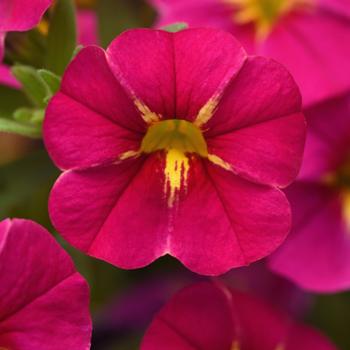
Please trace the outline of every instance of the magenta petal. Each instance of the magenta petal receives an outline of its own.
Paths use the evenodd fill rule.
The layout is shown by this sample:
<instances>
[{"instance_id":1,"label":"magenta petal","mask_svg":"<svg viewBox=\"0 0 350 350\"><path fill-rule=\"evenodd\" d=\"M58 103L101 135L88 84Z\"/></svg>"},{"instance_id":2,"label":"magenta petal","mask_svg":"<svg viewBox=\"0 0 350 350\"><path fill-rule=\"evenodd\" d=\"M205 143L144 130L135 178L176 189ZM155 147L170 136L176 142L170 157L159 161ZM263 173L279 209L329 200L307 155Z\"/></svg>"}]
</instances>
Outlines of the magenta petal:
<instances>
[{"instance_id":1,"label":"magenta petal","mask_svg":"<svg viewBox=\"0 0 350 350\"><path fill-rule=\"evenodd\" d=\"M116 78L125 86L132 98L137 99L148 106L150 110L164 117L175 118L175 98L174 83L175 79L174 60L174 55L172 34L164 31L156 31L148 29L137 29L124 32L115 39L109 46L107 51L108 61Z\"/></svg>"},{"instance_id":2,"label":"magenta petal","mask_svg":"<svg viewBox=\"0 0 350 350\"><path fill-rule=\"evenodd\" d=\"M177 293L155 318L148 330L142 342L141 350L188 350L199 349L204 350L223 349L230 349L235 330L231 308L231 299L229 293L211 283L200 283L184 289Z\"/></svg>"},{"instance_id":3,"label":"magenta petal","mask_svg":"<svg viewBox=\"0 0 350 350\"><path fill-rule=\"evenodd\" d=\"M90 347L91 323L88 307L89 299L89 293L87 284L74 268L72 261L64 251L54 240L46 230L31 221L16 219L12 221L7 220L0 222L0 343L2 347L13 349L46 349L59 350L63 348L75 350L86 350Z\"/></svg>"},{"instance_id":4,"label":"magenta petal","mask_svg":"<svg viewBox=\"0 0 350 350\"><path fill-rule=\"evenodd\" d=\"M285 186L292 182L296 177L299 171L303 154L305 134L305 117L300 113L298 113L243 128L215 137L208 139L208 145L210 153L214 154L230 163L235 172L244 177L260 183L270 184L278 186Z\"/></svg>"},{"instance_id":5,"label":"magenta petal","mask_svg":"<svg viewBox=\"0 0 350 350\"><path fill-rule=\"evenodd\" d=\"M2 61L4 56L4 45L5 37L5 33L4 33L0 31L0 65Z\"/></svg>"},{"instance_id":6,"label":"magenta petal","mask_svg":"<svg viewBox=\"0 0 350 350\"><path fill-rule=\"evenodd\" d=\"M337 348L320 332L313 328L301 325L295 325L290 331L290 335L288 338L288 344L285 350L296 350L294 349L303 350L308 350L312 349L323 350L337 350Z\"/></svg>"},{"instance_id":7,"label":"magenta petal","mask_svg":"<svg viewBox=\"0 0 350 350\"><path fill-rule=\"evenodd\" d=\"M350 147L350 125L348 116L350 115L350 93L346 95L331 99L307 109L305 112L308 124L308 132L306 142L303 162L299 178L303 180L319 181L322 177L338 168L339 164L343 163L348 156L348 151Z\"/></svg>"},{"instance_id":8,"label":"magenta petal","mask_svg":"<svg viewBox=\"0 0 350 350\"><path fill-rule=\"evenodd\" d=\"M344 16L345 15L350 18L350 8L348 2L345 0L319 0L320 7L324 9L326 9L331 13L335 13L340 16Z\"/></svg>"},{"instance_id":9,"label":"magenta petal","mask_svg":"<svg viewBox=\"0 0 350 350\"><path fill-rule=\"evenodd\" d=\"M53 0L1 0L0 5L0 31L25 31L30 29L36 25L40 20L42 16L46 10L51 4Z\"/></svg>"},{"instance_id":10,"label":"magenta petal","mask_svg":"<svg viewBox=\"0 0 350 350\"><path fill-rule=\"evenodd\" d=\"M240 43L230 34L223 31L212 29L190 29L175 33L174 38L174 45L176 84L176 118L194 120L201 108L212 98L219 98L225 88L239 71L244 63L247 57L246 53Z\"/></svg>"},{"instance_id":11,"label":"magenta petal","mask_svg":"<svg viewBox=\"0 0 350 350\"><path fill-rule=\"evenodd\" d=\"M230 84L227 88L216 112L206 125L209 130L205 133L210 137L218 135L228 133L234 130L298 113L301 111L301 97L297 85L287 70L281 65L272 60L261 57L253 57L248 59L237 76Z\"/></svg>"},{"instance_id":12,"label":"magenta petal","mask_svg":"<svg viewBox=\"0 0 350 350\"><path fill-rule=\"evenodd\" d=\"M16 80L12 74L9 66L5 65L0 63L0 85L3 85L11 87L16 89L20 88L20 83Z\"/></svg>"},{"instance_id":13,"label":"magenta petal","mask_svg":"<svg viewBox=\"0 0 350 350\"><path fill-rule=\"evenodd\" d=\"M132 102L112 74L107 64L104 51L96 47L89 47L82 50L69 66L64 76L60 92L51 100L47 109L44 124L44 141L49 153L57 165L62 169L79 168L114 162L122 153L133 150L138 150L145 124Z\"/></svg>"},{"instance_id":14,"label":"magenta petal","mask_svg":"<svg viewBox=\"0 0 350 350\"><path fill-rule=\"evenodd\" d=\"M142 101L153 111L164 117L171 118L194 119L200 109L213 96L220 93L234 75L238 72L246 57L245 52L239 43L229 34L225 32L211 29L191 29L173 34L161 31L141 29L125 32L114 40L108 49L108 59L113 69L115 75L129 90L132 96Z\"/></svg>"},{"instance_id":15,"label":"magenta petal","mask_svg":"<svg viewBox=\"0 0 350 350\"><path fill-rule=\"evenodd\" d=\"M308 350L312 349L323 350L336 350L335 346L325 337L315 330L307 326L297 324L284 313L254 297L228 288L217 282L202 282L183 289L174 296L170 300L155 317L145 335L141 345L141 350L190 350L194 349L213 350L245 349L250 350L276 350L280 348L288 350Z\"/></svg>"},{"instance_id":16,"label":"magenta petal","mask_svg":"<svg viewBox=\"0 0 350 350\"><path fill-rule=\"evenodd\" d=\"M285 238L290 228L290 212L289 205L284 195L278 190L248 182L225 170L210 164L203 166L200 162L192 163L186 197L179 204L170 234L169 245L169 251L190 269L198 273L208 275L219 275L234 267L247 265L267 255L278 247Z\"/></svg>"},{"instance_id":17,"label":"magenta petal","mask_svg":"<svg viewBox=\"0 0 350 350\"><path fill-rule=\"evenodd\" d=\"M271 60L259 57L254 57L248 59L238 75L227 88L216 112L204 127L208 129L206 133L210 152L219 156L231 165L235 172L254 181L281 186L287 186L296 176L300 167L304 147L306 127L303 115L301 113L301 99L299 91L292 77L281 65Z\"/></svg>"},{"instance_id":18,"label":"magenta petal","mask_svg":"<svg viewBox=\"0 0 350 350\"><path fill-rule=\"evenodd\" d=\"M308 107L315 103L321 102L326 98L333 97L348 92L350 85L348 77L350 73L350 66L347 59L350 55L350 47L342 43L347 42L350 33L348 19L344 16L335 14L333 9L328 10L318 9L309 13L294 16L280 24L275 31L266 41L258 53L271 57L284 64L290 71L294 77L302 91L304 106Z\"/></svg>"},{"instance_id":19,"label":"magenta petal","mask_svg":"<svg viewBox=\"0 0 350 350\"><path fill-rule=\"evenodd\" d=\"M79 172L68 172L62 175L56 183L52 191L49 204L50 214L54 225L66 240L76 247L91 255L107 261L123 268L135 268L147 265L160 256L165 254L165 247L168 215L166 201L162 201L163 187L159 180L159 171L155 170L160 165L156 155L146 160L140 159L102 168L91 169Z\"/></svg>"},{"instance_id":20,"label":"magenta petal","mask_svg":"<svg viewBox=\"0 0 350 350\"><path fill-rule=\"evenodd\" d=\"M144 131L146 126L132 101L127 95L123 88L113 75L107 61L106 54L101 48L95 47L89 47L82 49L68 67L63 78L60 91L100 115L127 129L140 132Z\"/></svg>"},{"instance_id":21,"label":"magenta petal","mask_svg":"<svg viewBox=\"0 0 350 350\"><path fill-rule=\"evenodd\" d=\"M113 120L92 110L65 94L60 92L53 97L47 109L44 124L44 136L45 146L58 167L62 169L83 168L100 164L111 163L117 160L120 155L131 150L138 150L142 136L116 124Z\"/></svg>"},{"instance_id":22,"label":"magenta petal","mask_svg":"<svg viewBox=\"0 0 350 350\"><path fill-rule=\"evenodd\" d=\"M349 288L350 284L350 237L342 218L341 203L337 195L327 188L309 183L298 182L291 186L288 190L288 197L291 202L293 214L295 219L294 227L284 245L280 247L270 259L270 267L275 271L291 279L304 288L312 291L323 292L333 292Z\"/></svg>"}]
</instances>

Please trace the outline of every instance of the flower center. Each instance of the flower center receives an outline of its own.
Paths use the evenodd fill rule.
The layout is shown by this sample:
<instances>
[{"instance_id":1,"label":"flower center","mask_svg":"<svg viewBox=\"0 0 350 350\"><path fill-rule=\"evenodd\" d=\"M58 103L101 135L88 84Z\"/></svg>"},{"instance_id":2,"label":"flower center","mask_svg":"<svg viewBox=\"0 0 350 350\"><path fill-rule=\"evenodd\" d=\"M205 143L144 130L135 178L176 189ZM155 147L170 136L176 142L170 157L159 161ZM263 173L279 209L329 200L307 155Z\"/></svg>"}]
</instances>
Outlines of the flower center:
<instances>
[{"instance_id":1,"label":"flower center","mask_svg":"<svg viewBox=\"0 0 350 350\"><path fill-rule=\"evenodd\" d=\"M166 152L165 177L165 190L168 200L168 204L171 208L174 204L181 188L186 188L189 169L190 168L189 157L190 154L196 154L204 158L208 157L207 145L200 128L188 121L177 119L171 119L169 120L159 121L151 125L148 130L142 141L140 151L147 154L162 150Z\"/></svg>"},{"instance_id":2,"label":"flower center","mask_svg":"<svg viewBox=\"0 0 350 350\"><path fill-rule=\"evenodd\" d=\"M255 25L257 40L262 40L266 38L280 19L289 13L297 9L308 7L314 0L223 0L235 6L236 10L234 17L234 22L238 24L243 24L254 23Z\"/></svg>"},{"instance_id":3,"label":"flower center","mask_svg":"<svg viewBox=\"0 0 350 350\"><path fill-rule=\"evenodd\" d=\"M342 205L343 211L343 217L345 220L348 229L350 232L350 161L346 161L344 165L339 168L339 170L326 176L325 181L328 185L340 191L343 207Z\"/></svg>"}]
</instances>

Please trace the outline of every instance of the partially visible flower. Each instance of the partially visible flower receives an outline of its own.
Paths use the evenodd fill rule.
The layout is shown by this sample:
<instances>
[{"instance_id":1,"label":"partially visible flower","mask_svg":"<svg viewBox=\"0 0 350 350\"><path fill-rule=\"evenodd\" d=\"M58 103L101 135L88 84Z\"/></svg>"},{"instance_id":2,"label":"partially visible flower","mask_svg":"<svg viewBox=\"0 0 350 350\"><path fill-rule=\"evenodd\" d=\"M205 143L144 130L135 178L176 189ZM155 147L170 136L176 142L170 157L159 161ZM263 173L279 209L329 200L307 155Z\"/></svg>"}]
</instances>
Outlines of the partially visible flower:
<instances>
[{"instance_id":1,"label":"partially visible flower","mask_svg":"<svg viewBox=\"0 0 350 350\"><path fill-rule=\"evenodd\" d=\"M298 172L304 147L305 123L301 110L300 94L290 74L278 63L261 57L248 57L239 43L228 33L213 29L193 29L172 33L155 30L140 29L126 32L114 40L106 52L96 47L89 47L82 50L66 70L59 93L49 102L44 124L44 140L49 153L59 168L67 171L59 178L52 191L49 204L51 218L58 231L74 246L87 253L123 268L141 267L166 254L175 256L192 270L203 274L216 275L238 266L246 265L271 253L285 239L290 227L290 207L279 188L290 184Z\"/></svg>"},{"instance_id":2,"label":"partially visible flower","mask_svg":"<svg viewBox=\"0 0 350 350\"><path fill-rule=\"evenodd\" d=\"M24 0L1 0L0 5L0 84L6 85L16 88L20 86L17 80L12 75L8 66L1 63L4 57L4 42L6 32L15 31L27 31L38 25L45 34L47 34L47 23L43 21L39 22L44 13L51 4L53 0L36 0L32 1ZM91 9L86 8L82 9L78 9L77 14L78 43L85 46L99 43L98 42L97 33L97 19L95 11ZM25 7L26 11L22 11Z\"/></svg>"},{"instance_id":3,"label":"partially visible flower","mask_svg":"<svg viewBox=\"0 0 350 350\"><path fill-rule=\"evenodd\" d=\"M78 38L78 43L84 46L97 44L98 43L97 17L95 11L87 9L79 9L77 12L77 16Z\"/></svg>"},{"instance_id":4,"label":"partially visible flower","mask_svg":"<svg viewBox=\"0 0 350 350\"><path fill-rule=\"evenodd\" d=\"M12 220L8 219L0 222L0 349L27 350L41 349L60 350L64 349L77 350L86 350L90 348L91 326L91 321L89 313L89 293L87 283L76 271L72 261L63 249L58 245L47 231L32 221L16 219Z\"/></svg>"},{"instance_id":5,"label":"partially visible flower","mask_svg":"<svg viewBox=\"0 0 350 350\"><path fill-rule=\"evenodd\" d=\"M13 31L26 31L36 26L39 22L43 14L53 1L51 0L1 0L0 3L0 83L18 88L18 82L14 79L10 73L9 68L1 63L3 59L4 51L4 40L6 32Z\"/></svg>"},{"instance_id":6,"label":"partially visible flower","mask_svg":"<svg viewBox=\"0 0 350 350\"><path fill-rule=\"evenodd\" d=\"M348 41L350 34L350 7L348 1L312 0L148 0L155 5L159 13L159 26L175 22L184 21L195 27L210 26L227 30L234 34L249 52L274 58L285 65L290 71L301 89L305 106L309 106L326 98L334 97L350 90L350 45L343 45Z\"/></svg>"},{"instance_id":7,"label":"partially visible flower","mask_svg":"<svg viewBox=\"0 0 350 350\"><path fill-rule=\"evenodd\" d=\"M32 28L38 24L42 16L47 9L51 4L53 0L1 0L0 5L0 32L17 31L26 31Z\"/></svg>"},{"instance_id":8,"label":"partially visible flower","mask_svg":"<svg viewBox=\"0 0 350 350\"><path fill-rule=\"evenodd\" d=\"M292 280L307 289L320 292L333 292L350 288L350 96L345 97L341 96L316 106L306 112L309 128L302 169L298 181L287 189L286 193L291 202L294 221L293 231L283 246L271 257L270 266L276 271Z\"/></svg>"},{"instance_id":9,"label":"partially visible flower","mask_svg":"<svg viewBox=\"0 0 350 350\"><path fill-rule=\"evenodd\" d=\"M154 319L146 333L141 345L141 350L188 350L192 349L215 350L306 350L314 349L321 350L332 350L336 349L325 336L308 326L296 323L285 314L256 298L228 288L218 283L203 282L187 287L175 295L163 308Z\"/></svg>"}]
</instances>

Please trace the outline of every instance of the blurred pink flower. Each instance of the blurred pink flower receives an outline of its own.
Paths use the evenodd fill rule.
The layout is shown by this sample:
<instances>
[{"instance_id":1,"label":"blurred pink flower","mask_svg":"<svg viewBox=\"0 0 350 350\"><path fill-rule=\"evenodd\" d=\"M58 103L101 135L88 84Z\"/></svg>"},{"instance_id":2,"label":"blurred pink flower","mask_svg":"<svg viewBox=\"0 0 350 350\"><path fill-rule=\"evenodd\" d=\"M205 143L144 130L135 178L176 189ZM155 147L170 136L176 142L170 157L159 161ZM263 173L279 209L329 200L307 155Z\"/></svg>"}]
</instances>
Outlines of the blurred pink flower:
<instances>
[{"instance_id":1,"label":"blurred pink flower","mask_svg":"<svg viewBox=\"0 0 350 350\"><path fill-rule=\"evenodd\" d=\"M12 31L26 31L36 26L39 22L43 14L53 1L51 0L43 0L27 1L21 0L14 1L2 0L0 4L0 84L10 86L18 89L20 86L18 82L12 75L10 71L10 67L4 64L1 64L4 56L4 46L5 32ZM91 10L79 9L77 13L78 39L79 44L86 46L96 44L98 43L97 32L97 20L95 12ZM20 9L25 8L29 10L29 13Z\"/></svg>"},{"instance_id":2,"label":"blurred pink flower","mask_svg":"<svg viewBox=\"0 0 350 350\"><path fill-rule=\"evenodd\" d=\"M306 111L309 127L303 164L299 180L287 189L286 193L291 202L294 221L294 229L283 246L273 255L270 265L274 270L288 277L306 289L322 292L331 292L348 289L350 285L350 96L328 101Z\"/></svg>"},{"instance_id":3,"label":"blurred pink flower","mask_svg":"<svg viewBox=\"0 0 350 350\"><path fill-rule=\"evenodd\" d=\"M41 349L59 350L63 349L82 350L90 348L91 324L89 313L89 293L87 283L76 271L70 258L45 229L32 221L16 219L12 220L0 221L0 348L28 350Z\"/></svg>"},{"instance_id":4,"label":"blurred pink flower","mask_svg":"<svg viewBox=\"0 0 350 350\"><path fill-rule=\"evenodd\" d=\"M254 350L308 350L312 349L323 350L336 350L335 346L324 336L317 331L306 325L298 324L283 313L269 305L254 297L228 288L221 284L212 282L205 282L193 285L184 289L175 295L163 308L154 319L146 333L141 345L141 350L188 350L192 349L213 350L241 350L245 349Z\"/></svg>"},{"instance_id":5,"label":"blurred pink flower","mask_svg":"<svg viewBox=\"0 0 350 350\"><path fill-rule=\"evenodd\" d=\"M94 45L98 44L98 40L97 17L95 11L91 10L83 9L79 9L77 12L78 37L78 43L84 46L90 45Z\"/></svg>"},{"instance_id":6,"label":"blurred pink flower","mask_svg":"<svg viewBox=\"0 0 350 350\"><path fill-rule=\"evenodd\" d=\"M271 253L285 238L290 228L290 208L285 196L279 189L293 181L299 169L304 145L305 121L301 111L301 98L293 79L282 66L269 59L248 56L237 41L228 33L213 29L194 29L173 33L162 31L142 29L127 31L114 40L106 52L98 47L84 48L70 65L63 78L60 92L50 101L44 123L44 140L49 153L59 168L67 171L59 178L52 191L49 204L51 218L58 231L74 246L90 255L103 259L122 268L138 268L146 265L162 255L170 254L182 261L189 269L202 274L217 275L237 266L246 265Z\"/></svg>"},{"instance_id":7,"label":"blurred pink flower","mask_svg":"<svg viewBox=\"0 0 350 350\"><path fill-rule=\"evenodd\" d=\"M26 31L32 28L38 24L43 14L53 1L51 0L1 0L0 3L0 84L2 84L14 87L19 87L18 83L11 74L8 66L2 64L4 52L4 43L5 33L11 31Z\"/></svg>"},{"instance_id":8,"label":"blurred pink flower","mask_svg":"<svg viewBox=\"0 0 350 350\"><path fill-rule=\"evenodd\" d=\"M271 57L284 64L290 71L301 89L305 107L321 101L325 98L334 97L350 90L350 46L343 44L348 42L350 34L350 7L348 1L334 0L284 0L280 1L240 0L149 0L155 6L159 13L158 26L181 21L185 21L191 26L210 26L227 30L234 34L237 38L250 53Z\"/></svg>"},{"instance_id":9,"label":"blurred pink flower","mask_svg":"<svg viewBox=\"0 0 350 350\"><path fill-rule=\"evenodd\" d=\"M10 68L4 64L1 63L3 59L4 55L4 46L5 34L4 32L0 32L0 83L1 85L5 85L17 88L19 87L19 84L13 76L11 75Z\"/></svg>"},{"instance_id":10,"label":"blurred pink flower","mask_svg":"<svg viewBox=\"0 0 350 350\"><path fill-rule=\"evenodd\" d=\"M38 24L42 16L47 9L51 4L53 0L2 0L0 4L0 32L17 31L26 31L32 28Z\"/></svg>"}]
</instances>

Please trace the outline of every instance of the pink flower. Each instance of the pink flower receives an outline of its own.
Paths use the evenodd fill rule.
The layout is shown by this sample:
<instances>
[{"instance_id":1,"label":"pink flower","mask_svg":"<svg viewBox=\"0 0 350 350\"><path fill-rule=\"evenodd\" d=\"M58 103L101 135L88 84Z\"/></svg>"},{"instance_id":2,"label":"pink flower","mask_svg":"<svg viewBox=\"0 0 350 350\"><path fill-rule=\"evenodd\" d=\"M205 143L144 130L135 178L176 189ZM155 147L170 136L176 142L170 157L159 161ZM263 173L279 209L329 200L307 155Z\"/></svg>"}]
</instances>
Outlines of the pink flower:
<instances>
[{"instance_id":1,"label":"pink flower","mask_svg":"<svg viewBox=\"0 0 350 350\"><path fill-rule=\"evenodd\" d=\"M211 26L227 30L234 34L249 52L271 57L282 63L289 69L299 86L301 90L305 106L321 101L325 98L334 97L350 90L350 66L349 62L350 52L350 45L343 45L348 41L350 34L350 7L347 1L331 0L284 0L280 1L242 0L149 0L154 4L160 15L158 26L180 21L184 21L193 26Z\"/></svg>"},{"instance_id":2,"label":"pink flower","mask_svg":"<svg viewBox=\"0 0 350 350\"><path fill-rule=\"evenodd\" d=\"M44 349L57 350L65 349L76 350L90 349L91 323L89 312L89 293L87 283L76 271L70 258L45 229L32 221L16 219L12 220L8 219L0 222L0 348L18 350Z\"/></svg>"},{"instance_id":3,"label":"pink flower","mask_svg":"<svg viewBox=\"0 0 350 350\"><path fill-rule=\"evenodd\" d=\"M301 97L293 80L285 69L274 61L259 57L249 57L235 39L228 33L213 29L194 29L173 33L155 30L140 29L126 32L114 40L106 52L98 47L89 47L82 50L68 68L64 76L60 92L50 101L44 123L44 139L47 149L57 166L65 171L53 188L49 203L50 214L54 225L67 241L82 251L123 268L136 268L144 266L161 256L170 254L182 261L189 269L203 274L216 275L235 267L248 264L269 254L284 240L290 228L290 210L288 202L279 188L288 185L297 175L304 145L305 122L301 111Z\"/></svg>"},{"instance_id":4,"label":"pink flower","mask_svg":"<svg viewBox=\"0 0 350 350\"><path fill-rule=\"evenodd\" d=\"M308 350L312 349L323 350L336 350L335 346L330 343L328 339L317 331L308 326L296 323L285 314L256 298L240 292L226 288L223 284L208 282L202 282L183 289L172 298L155 317L145 335L141 345L141 350L188 350L192 349L211 350L241 350L245 349L254 350Z\"/></svg>"},{"instance_id":5,"label":"pink flower","mask_svg":"<svg viewBox=\"0 0 350 350\"><path fill-rule=\"evenodd\" d=\"M42 16L47 9L51 4L53 0L2 0L0 4L0 31L4 32L11 31L26 31L32 28L38 24Z\"/></svg>"},{"instance_id":6,"label":"pink flower","mask_svg":"<svg viewBox=\"0 0 350 350\"><path fill-rule=\"evenodd\" d=\"M89 45L93 45L98 43L98 34L97 36L98 31L97 26L98 26L96 13L92 10L84 9L80 9L77 13L78 40L79 44L86 46Z\"/></svg>"},{"instance_id":7,"label":"pink flower","mask_svg":"<svg viewBox=\"0 0 350 350\"><path fill-rule=\"evenodd\" d=\"M51 0L1 0L0 3L0 83L18 88L18 82L14 79L10 73L9 68L1 63L3 59L4 51L4 43L5 33L11 31L26 31L36 26L39 22L43 14L53 1Z\"/></svg>"},{"instance_id":8,"label":"pink flower","mask_svg":"<svg viewBox=\"0 0 350 350\"><path fill-rule=\"evenodd\" d=\"M299 180L286 191L291 202L294 221L294 229L284 245L277 251L270 262L270 266L276 271L288 277L306 289L321 292L331 292L348 289L350 285L350 126L349 118L350 114L350 95L346 98L340 97L316 106L306 112L309 124L309 131L306 144L305 156Z\"/></svg>"}]
</instances>

